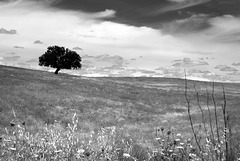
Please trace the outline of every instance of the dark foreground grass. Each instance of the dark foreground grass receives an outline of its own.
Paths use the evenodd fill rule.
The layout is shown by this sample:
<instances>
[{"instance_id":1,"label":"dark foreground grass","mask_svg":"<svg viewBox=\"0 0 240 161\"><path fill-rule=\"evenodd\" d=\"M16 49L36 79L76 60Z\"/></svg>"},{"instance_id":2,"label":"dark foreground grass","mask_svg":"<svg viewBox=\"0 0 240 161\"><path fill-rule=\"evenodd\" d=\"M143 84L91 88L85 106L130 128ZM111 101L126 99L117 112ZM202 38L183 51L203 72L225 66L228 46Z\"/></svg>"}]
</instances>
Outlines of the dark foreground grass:
<instances>
[{"instance_id":1,"label":"dark foreground grass","mask_svg":"<svg viewBox=\"0 0 240 161\"><path fill-rule=\"evenodd\" d=\"M43 154L48 161L52 156L55 160L64 159L79 159L98 160L97 157L104 159L108 158L113 160L132 157L139 160L148 160L153 157L161 159L162 153L169 158L174 154L176 158L180 160L184 158L189 160L189 154L192 158L199 159L199 155L195 152L197 149L193 139L187 113L187 106L184 94L184 80L179 79L159 78L92 78L80 77L63 74L55 75L51 73L1 66L0 67L0 122L3 145L1 148L5 149L6 153L5 157L10 156L28 155L29 160L34 160L34 153L36 158L44 159ZM193 81L188 81L188 95L191 105L191 114L195 128L199 128L202 123L201 115L196 98L196 92L193 85L195 85L198 92L205 119L209 120L207 105L206 87L211 89L212 85L208 83ZM231 119L231 124L234 134L238 131L239 117L239 95L240 91L239 84L224 84L226 93L227 109ZM222 108L223 101L222 88L221 84L215 83L215 97L220 126L223 121L222 116ZM211 111L214 112L214 102L211 100L208 105ZM73 123L73 115L79 121ZM239 136L234 135L235 141L238 142ZM10 122L16 123L12 127ZM29 153L31 148L36 149ZM88 156L88 150L92 158ZM99 140L103 139L104 144ZM16 117L12 114L16 112ZM77 128L72 130L73 126ZM165 131L161 130L163 126ZM165 152L161 151L165 148Z\"/></svg>"}]
</instances>

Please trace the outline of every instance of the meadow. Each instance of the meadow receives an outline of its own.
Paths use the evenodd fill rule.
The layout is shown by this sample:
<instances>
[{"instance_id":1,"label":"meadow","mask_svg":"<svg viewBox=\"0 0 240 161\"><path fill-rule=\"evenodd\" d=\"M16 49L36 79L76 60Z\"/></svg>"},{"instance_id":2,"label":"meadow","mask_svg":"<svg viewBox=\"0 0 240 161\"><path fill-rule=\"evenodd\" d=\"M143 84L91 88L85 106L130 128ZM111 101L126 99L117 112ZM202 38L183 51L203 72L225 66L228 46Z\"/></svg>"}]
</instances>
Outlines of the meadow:
<instances>
[{"instance_id":1,"label":"meadow","mask_svg":"<svg viewBox=\"0 0 240 161\"><path fill-rule=\"evenodd\" d=\"M164 78L148 78L144 77L130 78L126 77L120 78L113 77L95 78L82 77L59 73L58 75L42 71L0 66L0 136L1 149L0 160L132 160L191 160L232 160L226 157L226 141L229 146L229 153L234 161L238 159L240 137L239 132L240 115L239 104L240 84L234 83L220 83L204 82L187 80L187 93L184 79ZM226 115L223 114L223 107L226 107ZM189 120L189 111L192 122L192 127ZM194 138L193 128L198 139ZM196 140L200 143L201 148L197 145ZM185 93L190 101L187 102ZM219 124L215 125L216 119Z\"/></svg>"}]
</instances>

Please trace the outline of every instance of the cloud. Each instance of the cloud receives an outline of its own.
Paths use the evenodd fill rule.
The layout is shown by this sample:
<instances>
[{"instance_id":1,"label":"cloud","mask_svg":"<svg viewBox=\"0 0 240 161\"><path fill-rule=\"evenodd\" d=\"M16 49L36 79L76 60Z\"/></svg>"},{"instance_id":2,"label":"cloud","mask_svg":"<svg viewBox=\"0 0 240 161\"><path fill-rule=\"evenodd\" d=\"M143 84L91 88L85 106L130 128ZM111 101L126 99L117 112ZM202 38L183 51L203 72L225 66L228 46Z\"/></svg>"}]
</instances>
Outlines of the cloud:
<instances>
[{"instance_id":1,"label":"cloud","mask_svg":"<svg viewBox=\"0 0 240 161\"><path fill-rule=\"evenodd\" d=\"M221 43L235 43L239 44L240 40L240 30L239 32L240 24L240 20L238 16L226 15L222 16L215 17L210 19L209 22L211 24L212 28L209 33L209 36L215 41Z\"/></svg>"},{"instance_id":2,"label":"cloud","mask_svg":"<svg viewBox=\"0 0 240 161\"><path fill-rule=\"evenodd\" d=\"M214 60L216 58L210 57L203 57L199 58L199 60Z\"/></svg>"},{"instance_id":3,"label":"cloud","mask_svg":"<svg viewBox=\"0 0 240 161\"><path fill-rule=\"evenodd\" d=\"M7 55L16 55L16 53L14 52L11 52L7 53Z\"/></svg>"},{"instance_id":4,"label":"cloud","mask_svg":"<svg viewBox=\"0 0 240 161\"><path fill-rule=\"evenodd\" d=\"M220 71L229 72L233 72L238 71L238 70L232 67L225 65L219 65L215 67L215 69L219 69Z\"/></svg>"},{"instance_id":5,"label":"cloud","mask_svg":"<svg viewBox=\"0 0 240 161\"><path fill-rule=\"evenodd\" d=\"M34 58L34 59L27 60L26 63L38 63L38 59Z\"/></svg>"},{"instance_id":6,"label":"cloud","mask_svg":"<svg viewBox=\"0 0 240 161\"><path fill-rule=\"evenodd\" d=\"M233 71L232 73L228 73L228 75L235 76L240 76L240 71Z\"/></svg>"},{"instance_id":7,"label":"cloud","mask_svg":"<svg viewBox=\"0 0 240 161\"><path fill-rule=\"evenodd\" d=\"M170 2L174 2L181 3L186 1L188 0L167 0Z\"/></svg>"},{"instance_id":8,"label":"cloud","mask_svg":"<svg viewBox=\"0 0 240 161\"><path fill-rule=\"evenodd\" d=\"M7 30L3 28L0 29L0 34L8 34L13 35L17 33L17 31L12 29L11 30Z\"/></svg>"},{"instance_id":9,"label":"cloud","mask_svg":"<svg viewBox=\"0 0 240 161\"><path fill-rule=\"evenodd\" d=\"M111 56L108 54L104 54L106 55L100 55L95 57L95 60L100 61L109 62L113 62L122 63L123 62L123 58L122 57L118 55Z\"/></svg>"},{"instance_id":10,"label":"cloud","mask_svg":"<svg viewBox=\"0 0 240 161\"><path fill-rule=\"evenodd\" d=\"M214 54L214 53L206 51L185 51L186 53L200 55L210 55Z\"/></svg>"},{"instance_id":11,"label":"cloud","mask_svg":"<svg viewBox=\"0 0 240 161\"><path fill-rule=\"evenodd\" d=\"M220 82L230 82L234 80L231 78L231 77L215 73L211 72L209 73L203 74L202 77L208 79L209 81Z\"/></svg>"},{"instance_id":12,"label":"cloud","mask_svg":"<svg viewBox=\"0 0 240 161\"><path fill-rule=\"evenodd\" d=\"M171 0L169 1L179 2L175 4L172 4L163 8L161 8L155 11L154 14L161 14L166 12L178 10L194 6L209 2L211 0Z\"/></svg>"},{"instance_id":13,"label":"cloud","mask_svg":"<svg viewBox=\"0 0 240 161\"><path fill-rule=\"evenodd\" d=\"M18 56L4 56L6 57L2 57L2 60L3 62L8 61L8 62L11 61L16 61L20 59L22 57Z\"/></svg>"},{"instance_id":14,"label":"cloud","mask_svg":"<svg viewBox=\"0 0 240 161\"><path fill-rule=\"evenodd\" d=\"M86 59L89 58L93 58L95 57L87 54L85 55L84 55L81 57L85 59L86 57Z\"/></svg>"},{"instance_id":15,"label":"cloud","mask_svg":"<svg viewBox=\"0 0 240 161\"><path fill-rule=\"evenodd\" d=\"M96 68L95 67L93 62L89 60L83 59L82 64L82 69L88 70L92 68Z\"/></svg>"},{"instance_id":16,"label":"cloud","mask_svg":"<svg viewBox=\"0 0 240 161\"><path fill-rule=\"evenodd\" d=\"M73 47L73 50L84 50L82 48L78 47Z\"/></svg>"},{"instance_id":17,"label":"cloud","mask_svg":"<svg viewBox=\"0 0 240 161\"><path fill-rule=\"evenodd\" d=\"M97 62L100 63L109 64L108 67L108 68L112 69L110 68L114 69L112 68L117 69L121 68L125 65L123 64L126 63L126 60L125 60L120 56L117 55L111 56L107 54L103 55L96 56L95 59L94 57L96 64Z\"/></svg>"},{"instance_id":18,"label":"cloud","mask_svg":"<svg viewBox=\"0 0 240 161\"><path fill-rule=\"evenodd\" d=\"M196 66L209 65L207 62L199 60L191 60L190 58L186 57L182 60L181 61L181 62L174 63L172 66L179 67L191 67Z\"/></svg>"},{"instance_id":19,"label":"cloud","mask_svg":"<svg viewBox=\"0 0 240 161\"><path fill-rule=\"evenodd\" d=\"M189 72L187 73L196 74L207 74L212 73L210 71L206 70L192 69L191 69L187 71Z\"/></svg>"},{"instance_id":20,"label":"cloud","mask_svg":"<svg viewBox=\"0 0 240 161\"><path fill-rule=\"evenodd\" d=\"M24 49L24 47L20 46L14 46L14 48L20 49Z\"/></svg>"},{"instance_id":21,"label":"cloud","mask_svg":"<svg viewBox=\"0 0 240 161\"><path fill-rule=\"evenodd\" d=\"M154 71L141 69L133 68L115 68L107 67L103 67L101 68L92 68L88 70L87 70L82 74L85 76L92 76L99 77L97 76L117 77L127 77L125 76L132 77L142 77L140 76L152 77L160 74Z\"/></svg>"},{"instance_id":22,"label":"cloud","mask_svg":"<svg viewBox=\"0 0 240 161\"><path fill-rule=\"evenodd\" d=\"M231 65L236 66L240 66L240 63L234 63Z\"/></svg>"},{"instance_id":23,"label":"cloud","mask_svg":"<svg viewBox=\"0 0 240 161\"><path fill-rule=\"evenodd\" d=\"M172 77L177 78L181 77L180 78L184 76L184 70L179 68L171 67L161 67L154 70L160 71L161 74L165 77Z\"/></svg>"},{"instance_id":24,"label":"cloud","mask_svg":"<svg viewBox=\"0 0 240 161\"><path fill-rule=\"evenodd\" d=\"M89 71L100 72L105 71L105 75L107 70L109 72L116 70L120 70L123 69L128 62L123 58L121 56L115 55L112 56L107 54L102 54L104 55L93 56L87 55L83 55L82 57L83 61L82 63L83 67L81 67L85 70Z\"/></svg>"},{"instance_id":25,"label":"cloud","mask_svg":"<svg viewBox=\"0 0 240 161\"><path fill-rule=\"evenodd\" d=\"M166 33L175 34L188 34L192 32L199 32L205 29L207 29L211 27L211 24L207 21L209 20L208 15L202 14L198 14L200 15L194 15L189 18L177 20L171 21L173 22L165 23L163 24L162 31Z\"/></svg>"},{"instance_id":26,"label":"cloud","mask_svg":"<svg viewBox=\"0 0 240 161\"><path fill-rule=\"evenodd\" d=\"M44 43L39 40L37 40L32 43L37 44L42 44Z\"/></svg>"},{"instance_id":27,"label":"cloud","mask_svg":"<svg viewBox=\"0 0 240 161\"><path fill-rule=\"evenodd\" d=\"M99 19L103 18L106 19L107 18L111 18L115 17L116 11L109 9L104 10L106 11L97 12L90 15L94 18L101 18Z\"/></svg>"}]
</instances>

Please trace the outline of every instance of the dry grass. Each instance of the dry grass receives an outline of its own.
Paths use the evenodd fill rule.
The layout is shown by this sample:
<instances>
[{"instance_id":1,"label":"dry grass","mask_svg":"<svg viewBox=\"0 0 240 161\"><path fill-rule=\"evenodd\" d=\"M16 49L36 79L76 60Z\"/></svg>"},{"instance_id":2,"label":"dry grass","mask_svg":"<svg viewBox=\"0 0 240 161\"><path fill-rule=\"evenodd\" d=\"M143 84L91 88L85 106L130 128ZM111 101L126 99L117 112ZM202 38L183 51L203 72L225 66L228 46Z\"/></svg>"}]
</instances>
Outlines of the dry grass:
<instances>
[{"instance_id":1,"label":"dry grass","mask_svg":"<svg viewBox=\"0 0 240 161\"><path fill-rule=\"evenodd\" d=\"M208 106L211 113L216 112L219 120L219 134L214 132L214 136L220 135L221 140L219 146L224 150L223 144L227 142L222 139L224 127L222 123L224 123L222 112L222 89L221 84L216 83L214 93L216 105L211 100L207 106L206 86L209 90L212 86L201 82L189 81L188 96L191 106L191 116L193 120L193 126L196 131L201 146L204 151L199 151L196 141L192 134L187 111L187 105L184 95L184 80L164 78L84 78L61 74L56 76L51 73L0 66L0 114L1 120L0 124L1 128L1 159L6 160L20 160L24 157L28 160L125 160L129 160L133 159L141 161L148 160L154 161L169 160L210 160L214 161L218 159L211 157L216 155L216 143L213 147L212 140L207 140L211 131L203 132L203 125L201 111L198 106L198 102L196 98L195 84L198 92L198 97L202 107L205 119L209 121ZM227 107L231 120L231 141L239 144L238 125L240 121L238 116L240 100L237 98L240 92L239 84L224 84L226 95ZM237 153L239 152L237 144L233 155L237 160ZM14 119L15 125L8 124ZM210 128L208 122L206 122L208 130ZM12 115L14 110L17 116ZM166 127L162 131L161 127Z\"/></svg>"}]
</instances>

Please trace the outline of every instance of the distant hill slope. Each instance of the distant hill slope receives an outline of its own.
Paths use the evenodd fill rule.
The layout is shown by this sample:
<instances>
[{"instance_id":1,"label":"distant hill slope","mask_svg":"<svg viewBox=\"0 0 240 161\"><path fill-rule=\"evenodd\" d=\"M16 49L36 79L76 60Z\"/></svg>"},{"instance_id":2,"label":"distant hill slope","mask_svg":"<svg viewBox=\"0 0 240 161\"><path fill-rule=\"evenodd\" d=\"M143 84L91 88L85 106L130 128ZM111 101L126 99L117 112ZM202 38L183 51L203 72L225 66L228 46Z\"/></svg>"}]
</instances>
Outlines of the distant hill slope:
<instances>
[{"instance_id":1,"label":"distant hill slope","mask_svg":"<svg viewBox=\"0 0 240 161\"><path fill-rule=\"evenodd\" d=\"M156 126L172 126L172 128L178 128L183 131L188 127L188 122L186 114L186 102L184 96L184 80L179 79L159 78L93 78L81 77L64 74L55 75L52 73L4 66L0 66L0 128L9 126L9 122L13 119L12 108L16 113L17 117L26 122L27 126L38 126L39 123L52 123L56 120L65 125L70 122L72 115L76 112L77 116L80 120L79 127L86 130L101 126L118 126L126 129L126 132L133 134L150 135ZM194 83L200 94L201 106L206 107L206 86L211 93L211 84L209 83L194 81L188 81L189 95L192 105L192 111L195 121L199 122L200 117L193 86ZM240 101L240 84L224 84L227 96L227 106L235 123L239 122L238 118ZM222 89L220 83L215 83L215 96L218 103L218 109L221 110L222 98ZM210 99L210 107L213 103Z\"/></svg>"}]
</instances>

